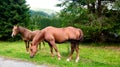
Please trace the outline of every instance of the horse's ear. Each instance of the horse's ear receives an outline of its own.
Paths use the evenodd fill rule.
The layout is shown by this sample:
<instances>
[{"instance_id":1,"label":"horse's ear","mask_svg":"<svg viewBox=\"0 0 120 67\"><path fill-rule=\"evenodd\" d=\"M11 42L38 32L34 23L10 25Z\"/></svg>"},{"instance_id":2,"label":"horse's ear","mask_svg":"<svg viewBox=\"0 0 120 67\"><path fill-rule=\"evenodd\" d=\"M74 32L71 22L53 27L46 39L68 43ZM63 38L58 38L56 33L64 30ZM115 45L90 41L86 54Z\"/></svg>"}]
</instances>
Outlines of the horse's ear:
<instances>
[{"instance_id":1,"label":"horse's ear","mask_svg":"<svg viewBox=\"0 0 120 67\"><path fill-rule=\"evenodd\" d=\"M17 27L19 27L18 23L16 26Z\"/></svg>"},{"instance_id":2,"label":"horse's ear","mask_svg":"<svg viewBox=\"0 0 120 67\"><path fill-rule=\"evenodd\" d=\"M18 24L17 27L18 28L19 28Z\"/></svg>"},{"instance_id":3,"label":"horse's ear","mask_svg":"<svg viewBox=\"0 0 120 67\"><path fill-rule=\"evenodd\" d=\"M14 25L17 27L19 27L19 24Z\"/></svg>"},{"instance_id":4,"label":"horse's ear","mask_svg":"<svg viewBox=\"0 0 120 67\"><path fill-rule=\"evenodd\" d=\"M14 27L18 27L18 25L14 25Z\"/></svg>"}]
</instances>

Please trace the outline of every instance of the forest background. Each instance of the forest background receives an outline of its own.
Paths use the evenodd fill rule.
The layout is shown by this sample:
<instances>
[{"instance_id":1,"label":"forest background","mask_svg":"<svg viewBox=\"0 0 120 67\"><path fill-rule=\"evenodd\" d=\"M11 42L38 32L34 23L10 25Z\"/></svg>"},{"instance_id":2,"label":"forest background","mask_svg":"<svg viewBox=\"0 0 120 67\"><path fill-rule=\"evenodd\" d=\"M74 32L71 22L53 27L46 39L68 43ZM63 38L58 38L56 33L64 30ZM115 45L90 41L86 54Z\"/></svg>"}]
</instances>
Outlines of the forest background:
<instances>
[{"instance_id":1,"label":"forest background","mask_svg":"<svg viewBox=\"0 0 120 67\"><path fill-rule=\"evenodd\" d=\"M0 0L0 40L3 41L12 41L19 40L20 38L20 36L15 37L17 38L13 38L11 37L12 29L13 25L20 25L29 29L32 30L40 29L40 30L48 26L61 27L71 26L75 27L80 28L83 30L84 34L84 42L96 42L119 43L120 41L120 0L58 0L62 2L58 4L55 5L58 7L63 7L63 8L60 12L56 12L51 10L43 10L41 9L36 11L32 10L30 10L29 5L27 5L25 0Z\"/></svg>"}]
</instances>

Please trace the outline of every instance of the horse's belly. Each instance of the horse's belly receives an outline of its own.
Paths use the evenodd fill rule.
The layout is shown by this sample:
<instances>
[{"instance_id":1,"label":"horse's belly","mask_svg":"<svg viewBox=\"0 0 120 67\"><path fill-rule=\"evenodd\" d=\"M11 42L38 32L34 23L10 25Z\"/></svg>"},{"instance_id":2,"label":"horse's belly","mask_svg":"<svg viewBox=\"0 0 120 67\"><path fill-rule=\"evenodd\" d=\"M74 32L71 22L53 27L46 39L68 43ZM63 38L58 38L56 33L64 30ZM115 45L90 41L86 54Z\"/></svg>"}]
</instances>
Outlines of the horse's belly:
<instances>
[{"instance_id":1,"label":"horse's belly","mask_svg":"<svg viewBox=\"0 0 120 67\"><path fill-rule=\"evenodd\" d=\"M59 36L54 36L55 40L55 42L56 42L60 43L65 41L68 40L68 36L64 35L57 35Z\"/></svg>"},{"instance_id":2,"label":"horse's belly","mask_svg":"<svg viewBox=\"0 0 120 67\"><path fill-rule=\"evenodd\" d=\"M64 42L69 39L62 38L58 38L54 40L56 41L54 42L60 43Z\"/></svg>"}]
</instances>

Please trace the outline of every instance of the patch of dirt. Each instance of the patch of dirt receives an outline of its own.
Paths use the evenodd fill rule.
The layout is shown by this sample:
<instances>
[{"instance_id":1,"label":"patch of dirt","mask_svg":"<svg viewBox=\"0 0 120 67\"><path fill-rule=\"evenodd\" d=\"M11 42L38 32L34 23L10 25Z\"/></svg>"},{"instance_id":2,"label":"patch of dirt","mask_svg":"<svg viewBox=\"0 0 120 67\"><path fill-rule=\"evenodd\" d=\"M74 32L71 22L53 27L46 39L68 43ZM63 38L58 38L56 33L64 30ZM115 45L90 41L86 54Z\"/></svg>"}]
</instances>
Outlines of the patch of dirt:
<instances>
[{"instance_id":1,"label":"patch of dirt","mask_svg":"<svg viewBox=\"0 0 120 67\"><path fill-rule=\"evenodd\" d=\"M120 51L120 46L104 46L103 48L112 50L116 50Z\"/></svg>"}]
</instances>

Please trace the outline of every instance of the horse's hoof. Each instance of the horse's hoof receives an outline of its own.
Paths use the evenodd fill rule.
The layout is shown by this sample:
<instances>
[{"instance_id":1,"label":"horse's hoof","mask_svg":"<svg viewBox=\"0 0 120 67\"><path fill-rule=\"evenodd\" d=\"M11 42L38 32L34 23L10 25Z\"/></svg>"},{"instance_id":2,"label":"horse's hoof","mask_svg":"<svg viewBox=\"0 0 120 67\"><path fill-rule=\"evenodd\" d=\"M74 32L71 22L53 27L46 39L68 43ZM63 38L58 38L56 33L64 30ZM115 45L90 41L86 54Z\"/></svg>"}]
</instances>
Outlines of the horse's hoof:
<instances>
[{"instance_id":1,"label":"horse's hoof","mask_svg":"<svg viewBox=\"0 0 120 67\"><path fill-rule=\"evenodd\" d=\"M65 61L69 62L71 60L69 58Z\"/></svg>"},{"instance_id":2,"label":"horse's hoof","mask_svg":"<svg viewBox=\"0 0 120 67\"><path fill-rule=\"evenodd\" d=\"M30 58L34 58L34 56L30 56Z\"/></svg>"},{"instance_id":3,"label":"horse's hoof","mask_svg":"<svg viewBox=\"0 0 120 67\"><path fill-rule=\"evenodd\" d=\"M79 58L78 58L75 60L76 64L79 60Z\"/></svg>"},{"instance_id":4,"label":"horse's hoof","mask_svg":"<svg viewBox=\"0 0 120 67\"><path fill-rule=\"evenodd\" d=\"M54 57L53 53L51 56Z\"/></svg>"},{"instance_id":5,"label":"horse's hoof","mask_svg":"<svg viewBox=\"0 0 120 67\"><path fill-rule=\"evenodd\" d=\"M58 60L61 60L61 58L58 58Z\"/></svg>"},{"instance_id":6,"label":"horse's hoof","mask_svg":"<svg viewBox=\"0 0 120 67\"><path fill-rule=\"evenodd\" d=\"M29 52L25 52L28 54L29 54Z\"/></svg>"},{"instance_id":7,"label":"horse's hoof","mask_svg":"<svg viewBox=\"0 0 120 67\"><path fill-rule=\"evenodd\" d=\"M74 61L77 63L78 63L78 60Z\"/></svg>"}]
</instances>

